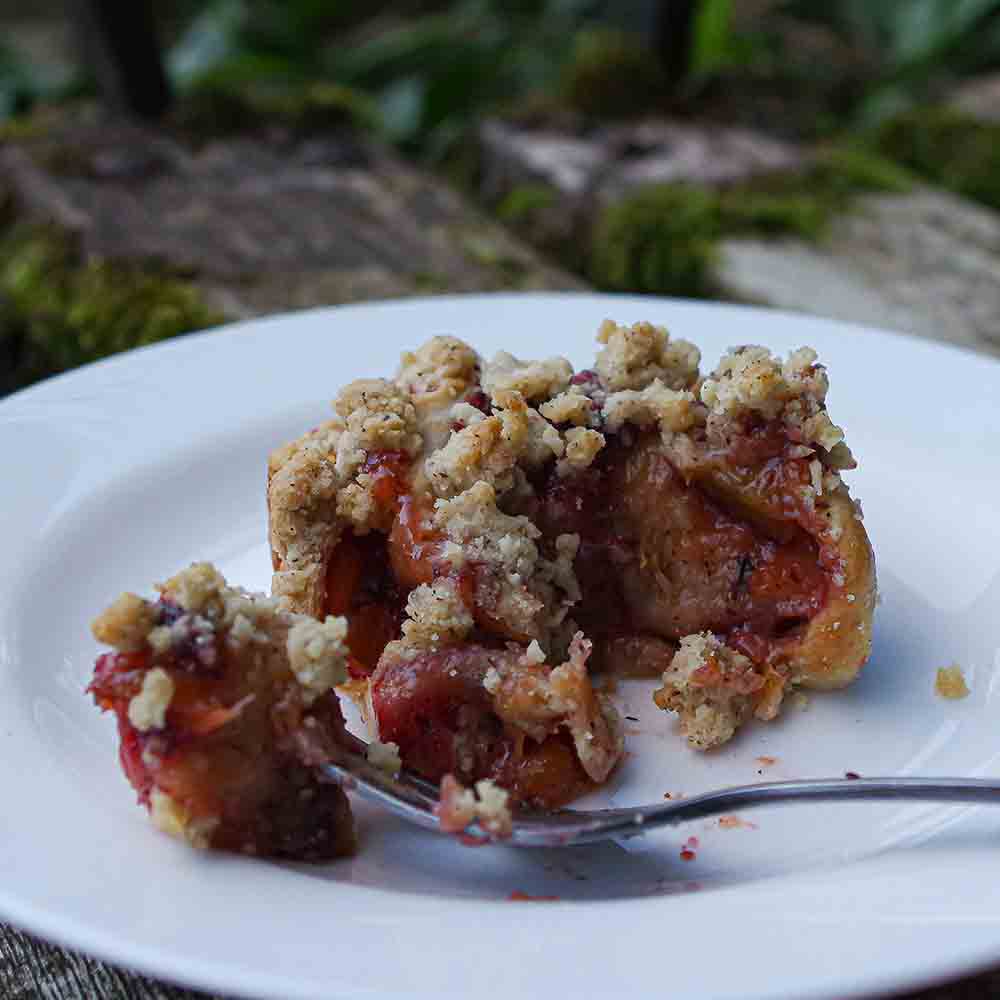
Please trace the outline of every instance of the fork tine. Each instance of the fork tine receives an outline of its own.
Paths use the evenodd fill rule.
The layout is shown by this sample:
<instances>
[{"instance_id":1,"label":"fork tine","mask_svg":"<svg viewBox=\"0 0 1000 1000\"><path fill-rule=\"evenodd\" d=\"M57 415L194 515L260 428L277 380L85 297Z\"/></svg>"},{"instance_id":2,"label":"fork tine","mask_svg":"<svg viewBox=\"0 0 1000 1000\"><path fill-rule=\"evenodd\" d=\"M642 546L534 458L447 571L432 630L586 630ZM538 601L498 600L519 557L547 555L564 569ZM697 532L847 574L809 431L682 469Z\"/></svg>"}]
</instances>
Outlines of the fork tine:
<instances>
[{"instance_id":1,"label":"fork tine","mask_svg":"<svg viewBox=\"0 0 1000 1000\"><path fill-rule=\"evenodd\" d=\"M439 820L435 810L439 800L439 791L436 785L404 769L396 777L373 765L362 755L340 748L336 759L319 766L318 770L327 777L364 798L425 829L441 832ZM567 810L549 813L517 813L512 835L500 842L519 846L535 846L554 847L606 837L609 822L628 830L635 824L634 811L610 809L587 812ZM483 831L478 823L473 823L464 832L471 841L485 841L498 839Z\"/></svg>"},{"instance_id":2,"label":"fork tine","mask_svg":"<svg viewBox=\"0 0 1000 1000\"><path fill-rule=\"evenodd\" d=\"M341 750L336 760L332 760L318 767L319 772L333 781L409 821L426 829L439 830L440 825L434 809L438 801L437 790L429 783L402 772L399 777L394 777L369 762L362 756Z\"/></svg>"}]
</instances>

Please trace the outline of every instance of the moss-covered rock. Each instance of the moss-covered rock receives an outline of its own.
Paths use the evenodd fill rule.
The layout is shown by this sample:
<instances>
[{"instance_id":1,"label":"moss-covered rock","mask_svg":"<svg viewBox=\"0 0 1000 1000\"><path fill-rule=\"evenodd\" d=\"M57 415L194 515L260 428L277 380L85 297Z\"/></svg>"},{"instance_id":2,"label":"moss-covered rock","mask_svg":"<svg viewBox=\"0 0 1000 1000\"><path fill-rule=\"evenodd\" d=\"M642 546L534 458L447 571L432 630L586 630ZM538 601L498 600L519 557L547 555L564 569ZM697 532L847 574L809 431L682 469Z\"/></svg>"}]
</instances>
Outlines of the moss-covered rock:
<instances>
[{"instance_id":1,"label":"moss-covered rock","mask_svg":"<svg viewBox=\"0 0 1000 1000\"><path fill-rule=\"evenodd\" d=\"M214 137L276 125L301 133L317 132L344 126L354 126L375 131L379 127L380 119L373 99L355 89L326 81L317 81L296 87L248 83L235 86L230 81L216 80L209 76L204 79L195 90L180 101L173 115L176 122L183 130L196 136Z\"/></svg>"},{"instance_id":2,"label":"moss-covered rock","mask_svg":"<svg viewBox=\"0 0 1000 1000\"><path fill-rule=\"evenodd\" d=\"M1000 124L986 122L950 108L938 107L907 112L886 123L877 134L877 145L883 153L905 164L929 179L946 188L1000 210Z\"/></svg>"},{"instance_id":3,"label":"moss-covered rock","mask_svg":"<svg viewBox=\"0 0 1000 1000\"><path fill-rule=\"evenodd\" d=\"M146 345L183 333L218 324L224 317L206 304L198 290L181 276L160 268L103 261L81 261L72 240L54 228L13 226L0 240L0 353L9 361L2 390L14 389L46 376L135 347Z\"/></svg>"},{"instance_id":4,"label":"moss-covered rock","mask_svg":"<svg viewBox=\"0 0 1000 1000\"><path fill-rule=\"evenodd\" d=\"M812 241L821 239L832 217L846 209L854 195L865 191L902 192L910 187L913 179L905 170L860 147L838 146L817 150L808 171L800 173L774 173L722 189L705 188L687 184L669 184L647 187L603 209L593 227L587 268L588 276L598 287L618 291L704 296L714 290L713 271L720 239L731 235L792 236Z\"/></svg>"}]
</instances>

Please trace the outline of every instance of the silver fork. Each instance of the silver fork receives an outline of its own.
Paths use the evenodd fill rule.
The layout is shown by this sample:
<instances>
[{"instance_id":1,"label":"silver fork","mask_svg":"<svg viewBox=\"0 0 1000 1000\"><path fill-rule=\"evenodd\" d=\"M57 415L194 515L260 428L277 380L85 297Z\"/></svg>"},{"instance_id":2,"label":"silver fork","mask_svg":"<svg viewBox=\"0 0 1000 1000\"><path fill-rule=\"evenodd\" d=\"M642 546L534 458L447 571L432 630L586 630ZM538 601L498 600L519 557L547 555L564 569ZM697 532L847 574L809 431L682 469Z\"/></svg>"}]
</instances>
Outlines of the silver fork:
<instances>
[{"instance_id":1,"label":"silver fork","mask_svg":"<svg viewBox=\"0 0 1000 1000\"><path fill-rule=\"evenodd\" d=\"M794 802L901 800L1000 805L1000 779L889 777L879 778L794 780L732 787L669 802L626 808L594 810L562 810L551 812L515 812L512 833L499 842L517 846L567 846L638 834L647 830L766 805ZM417 826L442 833L435 807L438 803L438 788L431 782L404 770L394 777L368 762L363 756L340 749L337 760L320 765L319 770L330 779ZM473 822L463 833L480 842L498 840Z\"/></svg>"}]
</instances>

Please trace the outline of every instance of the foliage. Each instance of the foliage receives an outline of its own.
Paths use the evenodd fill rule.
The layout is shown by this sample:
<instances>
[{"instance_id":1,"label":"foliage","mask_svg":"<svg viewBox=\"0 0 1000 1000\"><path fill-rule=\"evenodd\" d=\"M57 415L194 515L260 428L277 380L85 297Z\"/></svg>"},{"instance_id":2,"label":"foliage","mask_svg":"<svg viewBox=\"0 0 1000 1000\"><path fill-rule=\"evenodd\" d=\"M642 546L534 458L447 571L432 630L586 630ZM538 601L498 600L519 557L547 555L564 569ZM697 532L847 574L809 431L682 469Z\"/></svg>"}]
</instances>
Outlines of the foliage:
<instances>
[{"instance_id":1,"label":"foliage","mask_svg":"<svg viewBox=\"0 0 1000 1000\"><path fill-rule=\"evenodd\" d=\"M0 123L29 110L37 100L54 100L69 96L82 89L82 84L72 73L56 71L49 68L44 70L30 64L20 56L14 48L4 41L0 41Z\"/></svg>"},{"instance_id":2,"label":"foliage","mask_svg":"<svg viewBox=\"0 0 1000 1000\"><path fill-rule=\"evenodd\" d=\"M663 98L666 86L663 69L640 37L623 31L600 27L589 27L578 32L561 74L560 94L571 108L597 118L627 117L649 110L659 98Z\"/></svg>"},{"instance_id":3,"label":"foliage","mask_svg":"<svg viewBox=\"0 0 1000 1000\"><path fill-rule=\"evenodd\" d=\"M850 48L867 56L868 67L861 101L855 112L863 123L876 124L921 99L944 81L1000 65L1000 0L838 0L824 3L813 0L786 0L781 9L785 15L830 31Z\"/></svg>"},{"instance_id":4,"label":"foliage","mask_svg":"<svg viewBox=\"0 0 1000 1000\"><path fill-rule=\"evenodd\" d=\"M371 97L382 131L400 146L436 157L454 144L474 116L536 91L558 89L561 71L572 53L575 30L594 4L594 0L455 0L405 18L386 15L359 22L356 5L303 0L281 5L275 0L251 4L243 0L212 0L184 34L168 58L172 76L183 93L211 90L240 94L250 85L293 96L314 81L330 82Z\"/></svg>"},{"instance_id":5,"label":"foliage","mask_svg":"<svg viewBox=\"0 0 1000 1000\"><path fill-rule=\"evenodd\" d=\"M0 300L5 301L0 334L0 351L9 359L3 390L125 350L219 323L223 317L205 304L197 290L181 277L163 271L102 261L81 262L73 246L62 233L50 228L14 227L0 240Z\"/></svg>"},{"instance_id":6,"label":"foliage","mask_svg":"<svg viewBox=\"0 0 1000 1000\"><path fill-rule=\"evenodd\" d=\"M947 108L931 108L902 114L883 125L878 134L878 145L885 155L893 157L942 186L1000 210L1000 124L987 123Z\"/></svg>"}]
</instances>

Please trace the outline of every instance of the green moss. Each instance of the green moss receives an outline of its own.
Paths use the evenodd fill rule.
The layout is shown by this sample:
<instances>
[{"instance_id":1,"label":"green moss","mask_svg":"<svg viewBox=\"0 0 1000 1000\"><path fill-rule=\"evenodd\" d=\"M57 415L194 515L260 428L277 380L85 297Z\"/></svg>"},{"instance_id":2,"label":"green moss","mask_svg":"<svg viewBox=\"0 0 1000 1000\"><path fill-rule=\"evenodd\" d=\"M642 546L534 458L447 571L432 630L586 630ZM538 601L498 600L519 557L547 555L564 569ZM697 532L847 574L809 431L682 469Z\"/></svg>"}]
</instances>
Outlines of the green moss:
<instances>
[{"instance_id":1,"label":"green moss","mask_svg":"<svg viewBox=\"0 0 1000 1000\"><path fill-rule=\"evenodd\" d=\"M543 184L524 184L511 189L496 207L496 214L500 220L512 226L530 225L540 213L556 205L559 194L550 186Z\"/></svg>"},{"instance_id":2,"label":"green moss","mask_svg":"<svg viewBox=\"0 0 1000 1000\"><path fill-rule=\"evenodd\" d=\"M81 262L70 240L55 229L17 226L0 239L0 299L6 300L5 322L0 330L4 353L12 359L14 370L8 374L9 388L131 348L141 346L222 322L222 315L206 305L197 289L189 282L162 269L103 261Z\"/></svg>"},{"instance_id":3,"label":"green moss","mask_svg":"<svg viewBox=\"0 0 1000 1000\"><path fill-rule=\"evenodd\" d=\"M898 160L941 186L1000 210L1000 124L986 122L952 109L938 107L907 112L886 123L877 134L877 145L884 154Z\"/></svg>"},{"instance_id":4,"label":"green moss","mask_svg":"<svg viewBox=\"0 0 1000 1000\"><path fill-rule=\"evenodd\" d=\"M613 29L593 27L580 31L575 38L573 52L564 69L561 82L561 96L570 107L590 116L602 118L628 117L646 112L665 91L664 75L656 58L637 36Z\"/></svg>"},{"instance_id":5,"label":"green moss","mask_svg":"<svg viewBox=\"0 0 1000 1000\"><path fill-rule=\"evenodd\" d=\"M305 133L350 125L375 130L379 124L379 116L374 102L361 92L338 84L321 81L298 87L278 87L266 85L241 84L238 88L222 81L214 81L209 77L204 80L195 91L180 103L175 113L175 120L182 128L196 135L214 136L271 125L280 125Z\"/></svg>"},{"instance_id":6,"label":"green moss","mask_svg":"<svg viewBox=\"0 0 1000 1000\"><path fill-rule=\"evenodd\" d=\"M457 234L458 245L468 257L481 266L495 272L501 285L516 287L526 276L526 264L511 254L506 246L498 244L490 233L477 229L467 229L461 226Z\"/></svg>"},{"instance_id":7,"label":"green moss","mask_svg":"<svg viewBox=\"0 0 1000 1000\"><path fill-rule=\"evenodd\" d=\"M588 270L590 279L600 288L617 291L703 296L710 291L712 269L716 259L719 229L718 198L711 191L684 185L659 185L644 189L606 208L595 223Z\"/></svg>"},{"instance_id":8,"label":"green moss","mask_svg":"<svg viewBox=\"0 0 1000 1000\"><path fill-rule=\"evenodd\" d=\"M867 147L854 144L841 144L824 147L817 152L814 166L809 179L819 189L828 193L835 191L845 195L866 191L878 191L888 193L904 193L912 189L916 179L911 171Z\"/></svg>"},{"instance_id":9,"label":"green moss","mask_svg":"<svg viewBox=\"0 0 1000 1000\"><path fill-rule=\"evenodd\" d=\"M906 171L859 147L838 146L818 150L808 171L771 174L720 190L680 184L659 185L646 188L602 210L593 229L587 271L592 282L609 290L699 296L713 292L713 272L719 241L726 236L753 235L768 237L792 236L811 241L821 239L833 217L847 208L853 195L866 191L902 192L909 188L913 180Z\"/></svg>"}]
</instances>

